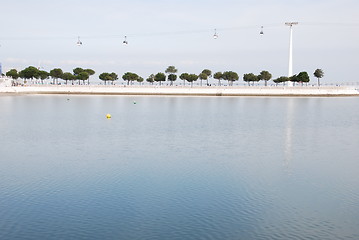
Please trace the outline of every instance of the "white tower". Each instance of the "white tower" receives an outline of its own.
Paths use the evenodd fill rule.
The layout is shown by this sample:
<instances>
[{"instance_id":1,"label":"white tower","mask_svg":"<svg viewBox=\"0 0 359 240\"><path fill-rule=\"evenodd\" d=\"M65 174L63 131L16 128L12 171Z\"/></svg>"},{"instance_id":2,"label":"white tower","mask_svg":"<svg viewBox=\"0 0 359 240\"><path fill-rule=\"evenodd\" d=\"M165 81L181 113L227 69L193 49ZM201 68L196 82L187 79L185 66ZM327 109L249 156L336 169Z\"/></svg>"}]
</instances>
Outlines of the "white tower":
<instances>
[{"instance_id":1,"label":"white tower","mask_svg":"<svg viewBox=\"0 0 359 240\"><path fill-rule=\"evenodd\" d=\"M297 25L299 23L297 22L286 22L285 25L290 27L290 35L289 52L289 56L288 73L288 77L294 76L293 75L293 39L292 41L293 35L293 28L292 30L293 25ZM288 83L289 86L293 86L293 83L291 82Z\"/></svg>"}]
</instances>

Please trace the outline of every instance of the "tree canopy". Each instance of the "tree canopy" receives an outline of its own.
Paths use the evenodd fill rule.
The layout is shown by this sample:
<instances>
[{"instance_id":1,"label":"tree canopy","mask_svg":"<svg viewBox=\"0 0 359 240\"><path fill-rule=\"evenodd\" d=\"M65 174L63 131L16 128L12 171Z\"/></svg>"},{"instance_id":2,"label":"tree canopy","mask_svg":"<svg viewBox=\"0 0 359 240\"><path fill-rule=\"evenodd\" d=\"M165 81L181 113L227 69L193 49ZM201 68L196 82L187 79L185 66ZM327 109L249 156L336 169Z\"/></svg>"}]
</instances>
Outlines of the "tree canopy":
<instances>
[{"instance_id":1,"label":"tree canopy","mask_svg":"<svg viewBox=\"0 0 359 240\"><path fill-rule=\"evenodd\" d=\"M89 79L89 74L87 72L83 71L84 72L80 72L77 76L77 79L80 80L82 80L84 83L84 81Z\"/></svg>"},{"instance_id":2,"label":"tree canopy","mask_svg":"<svg viewBox=\"0 0 359 240\"><path fill-rule=\"evenodd\" d=\"M316 69L314 73L313 72L314 76L318 79L318 86L320 86L320 78L324 77L324 73L322 69Z\"/></svg>"},{"instance_id":3,"label":"tree canopy","mask_svg":"<svg viewBox=\"0 0 359 240\"><path fill-rule=\"evenodd\" d=\"M194 74L190 74L188 75L186 80L191 83L191 88L193 86L193 82L198 80L198 75Z\"/></svg>"},{"instance_id":4,"label":"tree canopy","mask_svg":"<svg viewBox=\"0 0 359 240\"><path fill-rule=\"evenodd\" d=\"M145 80L148 82L152 84L153 84L155 80L154 79L155 75L154 77L154 74L152 74Z\"/></svg>"},{"instance_id":5,"label":"tree canopy","mask_svg":"<svg viewBox=\"0 0 359 240\"><path fill-rule=\"evenodd\" d=\"M62 79L66 81L66 85L68 81L71 80L75 80L76 78L73 74L69 72L64 72L66 73L63 73Z\"/></svg>"},{"instance_id":6,"label":"tree canopy","mask_svg":"<svg viewBox=\"0 0 359 240\"><path fill-rule=\"evenodd\" d=\"M54 80L53 84L55 84L55 79L56 81L60 78L62 78L63 74L63 73L62 69L58 68L55 68L50 71L50 75Z\"/></svg>"},{"instance_id":7,"label":"tree canopy","mask_svg":"<svg viewBox=\"0 0 359 240\"><path fill-rule=\"evenodd\" d=\"M86 72L90 75L88 76L91 76L95 74L95 71L91 69L85 69L84 72Z\"/></svg>"},{"instance_id":8,"label":"tree canopy","mask_svg":"<svg viewBox=\"0 0 359 240\"><path fill-rule=\"evenodd\" d=\"M248 83L249 86L250 82L253 82L258 81L258 76L252 73L248 73L243 75L243 80Z\"/></svg>"},{"instance_id":9,"label":"tree canopy","mask_svg":"<svg viewBox=\"0 0 359 240\"><path fill-rule=\"evenodd\" d=\"M76 76L82 72L84 72L84 69L83 69L79 67L78 67L74 69L73 70L73 74Z\"/></svg>"},{"instance_id":10,"label":"tree canopy","mask_svg":"<svg viewBox=\"0 0 359 240\"><path fill-rule=\"evenodd\" d=\"M118 75L116 73L112 72L113 73L103 72L105 73L101 73L99 76L99 80L100 79L105 82L105 86L107 82L108 81L112 81L112 85L114 81L118 79Z\"/></svg>"},{"instance_id":11,"label":"tree canopy","mask_svg":"<svg viewBox=\"0 0 359 240\"><path fill-rule=\"evenodd\" d=\"M208 69L204 69L201 73L205 74L209 77L212 77L212 71Z\"/></svg>"},{"instance_id":12,"label":"tree canopy","mask_svg":"<svg viewBox=\"0 0 359 240\"><path fill-rule=\"evenodd\" d=\"M222 77L223 79L228 81L230 86L233 86L233 82L238 80L239 78L238 74L236 72L230 71L225 71L224 73L223 71Z\"/></svg>"},{"instance_id":13,"label":"tree canopy","mask_svg":"<svg viewBox=\"0 0 359 240\"><path fill-rule=\"evenodd\" d=\"M310 80L309 76L307 72L300 72L297 76L297 81L303 83L308 83Z\"/></svg>"},{"instance_id":14,"label":"tree canopy","mask_svg":"<svg viewBox=\"0 0 359 240\"><path fill-rule=\"evenodd\" d=\"M167 77L170 82L172 83L170 83L171 87L173 84L173 80L174 82L177 78L177 75L174 74L177 73L178 70L174 67L176 66L168 66L166 70L165 69L165 73L169 73L168 77Z\"/></svg>"},{"instance_id":15,"label":"tree canopy","mask_svg":"<svg viewBox=\"0 0 359 240\"><path fill-rule=\"evenodd\" d=\"M42 84L43 82L43 80L48 79L50 75L47 71L41 70L39 70L39 72L38 76L41 80Z\"/></svg>"},{"instance_id":16,"label":"tree canopy","mask_svg":"<svg viewBox=\"0 0 359 240\"><path fill-rule=\"evenodd\" d=\"M155 81L160 83L160 86L162 81L163 83L166 79L166 75L163 73L160 72L158 73L154 76L154 79Z\"/></svg>"},{"instance_id":17,"label":"tree canopy","mask_svg":"<svg viewBox=\"0 0 359 240\"><path fill-rule=\"evenodd\" d=\"M19 77L25 79L31 79L38 78L39 74L39 72L38 68L31 66L28 67L24 69L19 72Z\"/></svg>"},{"instance_id":18,"label":"tree canopy","mask_svg":"<svg viewBox=\"0 0 359 240\"><path fill-rule=\"evenodd\" d=\"M179 77L182 81L183 79L183 85L185 85L185 81L188 79L189 75L188 73L182 73Z\"/></svg>"},{"instance_id":19,"label":"tree canopy","mask_svg":"<svg viewBox=\"0 0 359 240\"><path fill-rule=\"evenodd\" d=\"M127 81L127 85L128 85L134 81L137 81L139 77L136 73L129 72L125 72L127 73L123 74L122 79L126 81Z\"/></svg>"},{"instance_id":20,"label":"tree canopy","mask_svg":"<svg viewBox=\"0 0 359 240\"><path fill-rule=\"evenodd\" d=\"M173 84L173 80L174 82L177 78L177 75L176 74L172 74L172 73L168 75L168 79L171 83L171 87Z\"/></svg>"},{"instance_id":21,"label":"tree canopy","mask_svg":"<svg viewBox=\"0 0 359 240\"><path fill-rule=\"evenodd\" d=\"M217 79L218 81L218 85L221 86L221 81L223 78L223 73L221 72L217 72L213 75L214 79Z\"/></svg>"},{"instance_id":22,"label":"tree canopy","mask_svg":"<svg viewBox=\"0 0 359 240\"><path fill-rule=\"evenodd\" d=\"M198 76L200 80L200 84L202 87L202 82L203 80L207 80L208 79L208 75L202 72L202 74L201 72Z\"/></svg>"},{"instance_id":23,"label":"tree canopy","mask_svg":"<svg viewBox=\"0 0 359 240\"><path fill-rule=\"evenodd\" d=\"M265 82L265 86L267 86L267 82L272 78L272 74L267 71L261 71L259 77L258 75L259 80L264 80Z\"/></svg>"},{"instance_id":24,"label":"tree canopy","mask_svg":"<svg viewBox=\"0 0 359 240\"><path fill-rule=\"evenodd\" d=\"M278 78L273 80L276 84L283 83L283 84L288 81L289 81L289 77L283 76L282 76Z\"/></svg>"},{"instance_id":25,"label":"tree canopy","mask_svg":"<svg viewBox=\"0 0 359 240\"><path fill-rule=\"evenodd\" d=\"M176 66L168 66L166 70L165 69L165 73L173 73L171 74L177 73L178 70L174 67Z\"/></svg>"},{"instance_id":26,"label":"tree canopy","mask_svg":"<svg viewBox=\"0 0 359 240\"><path fill-rule=\"evenodd\" d=\"M14 78L12 79L17 79L19 78L19 74L17 70L16 69L13 69L9 70L7 73L6 71L6 76L9 77Z\"/></svg>"}]
</instances>

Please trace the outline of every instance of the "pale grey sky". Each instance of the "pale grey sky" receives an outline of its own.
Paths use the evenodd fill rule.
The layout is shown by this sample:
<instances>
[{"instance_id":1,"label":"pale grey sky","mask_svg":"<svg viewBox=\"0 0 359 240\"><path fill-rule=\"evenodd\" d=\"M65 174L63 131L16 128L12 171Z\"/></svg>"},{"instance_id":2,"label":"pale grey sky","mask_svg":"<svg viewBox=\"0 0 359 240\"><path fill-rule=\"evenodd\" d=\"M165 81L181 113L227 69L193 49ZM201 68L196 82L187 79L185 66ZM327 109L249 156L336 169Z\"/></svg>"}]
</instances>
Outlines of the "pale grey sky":
<instances>
[{"instance_id":1,"label":"pale grey sky","mask_svg":"<svg viewBox=\"0 0 359 240\"><path fill-rule=\"evenodd\" d=\"M151 1L137 0L128 1L102 0L64 0L60 1L30 0L1 0L0 7L2 23L0 35L0 59L4 72L14 67L20 70L30 65L41 67L48 71L57 66L68 72L76 67L93 68L96 72L113 71L121 76L124 72L133 71L146 78L149 74L164 71L168 65L175 65L180 72L198 73L205 68L210 68L213 72L230 70L235 71L241 76L245 73L258 73L262 70L268 70L276 77L288 75L288 63L289 29L283 24L288 21L298 21L299 25L294 27L294 72L307 71L315 82L312 74L316 68L322 68L326 74L322 82L358 82L353 72L358 68L359 42L359 2L352 0L303 0L286 1L280 0L268 1L260 0L246 1L224 0L219 1L207 0L155 0ZM218 31L219 39L213 40L214 28ZM80 48L76 44L78 35L83 43ZM122 44L125 34L129 43L126 47ZM259 35L261 26L264 26L264 36Z\"/></svg>"}]
</instances>

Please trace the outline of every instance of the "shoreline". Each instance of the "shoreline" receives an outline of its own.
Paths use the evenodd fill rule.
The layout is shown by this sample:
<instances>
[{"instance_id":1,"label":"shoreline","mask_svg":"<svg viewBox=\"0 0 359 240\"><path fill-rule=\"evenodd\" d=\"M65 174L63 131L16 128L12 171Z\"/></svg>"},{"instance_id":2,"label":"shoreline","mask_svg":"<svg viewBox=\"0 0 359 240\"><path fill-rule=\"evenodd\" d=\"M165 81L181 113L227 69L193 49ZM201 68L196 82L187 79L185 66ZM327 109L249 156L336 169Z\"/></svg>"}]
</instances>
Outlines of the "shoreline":
<instances>
[{"instance_id":1,"label":"shoreline","mask_svg":"<svg viewBox=\"0 0 359 240\"><path fill-rule=\"evenodd\" d=\"M243 97L247 96L268 97L272 96L275 97L359 97L359 87L349 86L323 86L319 87L315 86L296 86L292 87L284 86L266 86L243 86L219 87L213 86L209 87L205 86L204 87L162 86L130 86L122 85L118 86L90 85L39 85L31 86L0 87L0 95L7 95L41 94L56 94L79 95L139 95L174 96L234 96Z\"/></svg>"}]
</instances>

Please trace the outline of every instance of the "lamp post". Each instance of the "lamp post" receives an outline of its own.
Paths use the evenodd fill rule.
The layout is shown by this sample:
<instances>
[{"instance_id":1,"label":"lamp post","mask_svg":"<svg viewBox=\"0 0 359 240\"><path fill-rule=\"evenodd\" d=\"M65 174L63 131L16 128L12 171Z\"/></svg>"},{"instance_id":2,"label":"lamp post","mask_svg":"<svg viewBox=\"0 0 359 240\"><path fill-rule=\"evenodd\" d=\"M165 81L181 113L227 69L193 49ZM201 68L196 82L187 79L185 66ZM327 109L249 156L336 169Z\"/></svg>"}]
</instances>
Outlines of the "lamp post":
<instances>
[{"instance_id":1,"label":"lamp post","mask_svg":"<svg viewBox=\"0 0 359 240\"><path fill-rule=\"evenodd\" d=\"M288 77L291 77L293 74L293 44L292 40L293 36L293 31L292 29L293 25L297 25L299 23L297 22L286 22L285 25L290 27L290 37L289 52L289 56L288 73ZM291 82L287 85L292 86L293 86L293 84Z\"/></svg>"}]
</instances>

